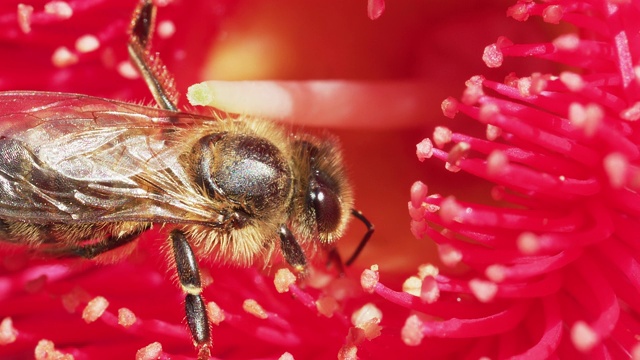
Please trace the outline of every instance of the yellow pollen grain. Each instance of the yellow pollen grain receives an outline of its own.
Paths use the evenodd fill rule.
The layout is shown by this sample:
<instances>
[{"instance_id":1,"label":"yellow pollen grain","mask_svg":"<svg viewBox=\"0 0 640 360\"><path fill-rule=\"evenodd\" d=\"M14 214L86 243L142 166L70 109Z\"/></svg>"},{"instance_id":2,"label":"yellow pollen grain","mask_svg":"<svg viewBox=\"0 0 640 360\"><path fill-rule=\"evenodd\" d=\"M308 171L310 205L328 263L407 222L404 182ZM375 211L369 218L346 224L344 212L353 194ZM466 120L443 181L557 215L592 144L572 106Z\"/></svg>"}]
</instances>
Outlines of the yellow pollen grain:
<instances>
[{"instance_id":1,"label":"yellow pollen grain","mask_svg":"<svg viewBox=\"0 0 640 360\"><path fill-rule=\"evenodd\" d=\"M97 37L93 35L88 34L80 37L76 40L75 44L75 48L78 52L82 53L86 53L91 52L97 50L100 46L100 42Z\"/></svg>"},{"instance_id":2,"label":"yellow pollen grain","mask_svg":"<svg viewBox=\"0 0 640 360\"><path fill-rule=\"evenodd\" d=\"M379 279L378 264L373 264L370 269L366 269L362 272L360 281L362 287L364 291L371 294L375 291L375 288L378 283Z\"/></svg>"},{"instance_id":3,"label":"yellow pollen grain","mask_svg":"<svg viewBox=\"0 0 640 360\"><path fill-rule=\"evenodd\" d=\"M347 344L341 348L337 356L339 360L356 360L358 359L357 354L357 346L349 344Z\"/></svg>"},{"instance_id":4,"label":"yellow pollen grain","mask_svg":"<svg viewBox=\"0 0 640 360\"><path fill-rule=\"evenodd\" d=\"M207 310L209 319L213 324L218 325L223 321L224 321L225 317L224 312L215 302L212 301L207 303Z\"/></svg>"},{"instance_id":5,"label":"yellow pollen grain","mask_svg":"<svg viewBox=\"0 0 640 360\"><path fill-rule=\"evenodd\" d=\"M0 345L6 345L15 342L17 338L18 332L13 326L12 317L5 317L0 324Z\"/></svg>"},{"instance_id":6,"label":"yellow pollen grain","mask_svg":"<svg viewBox=\"0 0 640 360\"><path fill-rule=\"evenodd\" d=\"M135 360L152 360L159 359L162 354L162 345L158 342L154 342L140 349L136 353Z\"/></svg>"},{"instance_id":7,"label":"yellow pollen grain","mask_svg":"<svg viewBox=\"0 0 640 360\"><path fill-rule=\"evenodd\" d=\"M56 49L52 55L51 61L54 66L61 68L69 66L74 64L78 62L78 57L73 53L66 47L61 46Z\"/></svg>"},{"instance_id":8,"label":"yellow pollen grain","mask_svg":"<svg viewBox=\"0 0 640 360\"><path fill-rule=\"evenodd\" d=\"M73 14L73 10L67 2L63 1L51 1L44 5L44 9L45 13L57 16L60 19L66 19L70 18Z\"/></svg>"},{"instance_id":9,"label":"yellow pollen grain","mask_svg":"<svg viewBox=\"0 0 640 360\"><path fill-rule=\"evenodd\" d=\"M267 319L268 315L264 309L262 307L256 300L252 299L248 299L243 302L243 310L248 313L253 315L258 318L263 319Z\"/></svg>"},{"instance_id":10,"label":"yellow pollen grain","mask_svg":"<svg viewBox=\"0 0 640 360\"><path fill-rule=\"evenodd\" d=\"M18 24L20 28L23 33L27 34L31 32L31 18L34 8L33 6L24 4L18 4L17 9L17 14Z\"/></svg>"},{"instance_id":11,"label":"yellow pollen grain","mask_svg":"<svg viewBox=\"0 0 640 360\"><path fill-rule=\"evenodd\" d=\"M89 301L82 314L82 318L88 323L92 323L102 316L108 307L109 303L103 296L98 296Z\"/></svg>"},{"instance_id":12,"label":"yellow pollen grain","mask_svg":"<svg viewBox=\"0 0 640 360\"><path fill-rule=\"evenodd\" d=\"M65 354L55 349L55 344L49 340L43 339L39 341L34 350L34 358L37 360L49 360L53 359L58 360L72 360L74 359L73 355L69 354Z\"/></svg>"},{"instance_id":13,"label":"yellow pollen grain","mask_svg":"<svg viewBox=\"0 0 640 360\"><path fill-rule=\"evenodd\" d=\"M290 270L286 268L282 268L277 271L274 279L274 283L276 290L280 293L284 293L289 291L289 287L296 282L296 277Z\"/></svg>"},{"instance_id":14,"label":"yellow pollen grain","mask_svg":"<svg viewBox=\"0 0 640 360\"><path fill-rule=\"evenodd\" d=\"M423 264L418 266L418 276L421 280L428 276L432 276L434 277L438 275L439 273L439 268L432 264Z\"/></svg>"},{"instance_id":15,"label":"yellow pollen grain","mask_svg":"<svg viewBox=\"0 0 640 360\"><path fill-rule=\"evenodd\" d=\"M416 296L420 296L422 284L422 282L420 278L416 276L412 276L407 279L404 282L402 287L403 291L409 294Z\"/></svg>"},{"instance_id":16,"label":"yellow pollen grain","mask_svg":"<svg viewBox=\"0 0 640 360\"><path fill-rule=\"evenodd\" d=\"M118 324L126 328L127 328L133 325L137 320L136 316L135 315L130 309L126 308L122 308L118 309Z\"/></svg>"},{"instance_id":17,"label":"yellow pollen grain","mask_svg":"<svg viewBox=\"0 0 640 360\"><path fill-rule=\"evenodd\" d=\"M122 61L124 62L120 62L117 66L117 70L120 75L127 79L135 79L139 78L139 74L137 71L129 61Z\"/></svg>"},{"instance_id":18,"label":"yellow pollen grain","mask_svg":"<svg viewBox=\"0 0 640 360\"><path fill-rule=\"evenodd\" d=\"M294 360L294 359L293 355L288 352L285 352L280 356L278 360Z\"/></svg>"}]
</instances>

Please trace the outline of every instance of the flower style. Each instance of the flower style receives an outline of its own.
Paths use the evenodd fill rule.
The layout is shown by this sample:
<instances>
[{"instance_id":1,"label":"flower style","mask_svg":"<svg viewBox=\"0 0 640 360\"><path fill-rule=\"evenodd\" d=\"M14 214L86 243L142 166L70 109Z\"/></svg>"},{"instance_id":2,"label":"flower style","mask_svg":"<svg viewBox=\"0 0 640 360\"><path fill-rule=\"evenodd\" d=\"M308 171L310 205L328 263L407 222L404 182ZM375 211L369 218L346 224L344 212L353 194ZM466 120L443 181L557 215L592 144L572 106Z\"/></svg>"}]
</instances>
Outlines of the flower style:
<instances>
[{"instance_id":1,"label":"flower style","mask_svg":"<svg viewBox=\"0 0 640 360\"><path fill-rule=\"evenodd\" d=\"M637 121L640 117L640 36L638 30L639 2L632 1L520 1L508 9L508 15L522 22L535 16L550 24L572 24L575 29L546 43L515 44L504 36L485 48L483 59L488 67L499 67L510 57L535 57L560 63L565 69L556 74L534 73L529 76L508 75L503 84L478 75L470 78L460 101L448 97L441 105L446 117L465 115L486 127L485 135L458 133L438 126L432 137L417 145L419 160L434 157L443 161L450 172L464 171L494 184L490 198L478 204L449 195L429 194L427 186L419 181L412 186L409 207L415 237L428 236L436 242L444 268L427 267L416 280L414 295L395 293L380 284L373 288L378 294L415 311L407 320L402 335L406 344L414 345L428 341L432 349L442 339L453 339L458 346L440 350L447 356L502 358L517 356L524 358L627 358L640 356L637 338L640 282L636 273L639 265L637 233L640 228L638 202L640 153Z\"/></svg>"}]
</instances>

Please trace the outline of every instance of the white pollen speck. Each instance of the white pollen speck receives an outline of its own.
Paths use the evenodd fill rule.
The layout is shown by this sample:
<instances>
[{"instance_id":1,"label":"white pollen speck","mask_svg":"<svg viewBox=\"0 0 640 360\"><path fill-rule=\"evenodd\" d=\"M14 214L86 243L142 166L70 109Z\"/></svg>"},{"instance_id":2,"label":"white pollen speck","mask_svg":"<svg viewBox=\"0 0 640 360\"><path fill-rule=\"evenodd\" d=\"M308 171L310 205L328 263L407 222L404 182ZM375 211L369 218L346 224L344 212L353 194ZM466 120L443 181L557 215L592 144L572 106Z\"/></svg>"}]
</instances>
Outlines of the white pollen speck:
<instances>
[{"instance_id":1,"label":"white pollen speck","mask_svg":"<svg viewBox=\"0 0 640 360\"><path fill-rule=\"evenodd\" d=\"M622 154L618 153L611 153L606 156L603 160L604 169L609 179L609 181L612 187L617 189L623 187L625 183L627 173L629 164L627 160Z\"/></svg>"},{"instance_id":2,"label":"white pollen speck","mask_svg":"<svg viewBox=\"0 0 640 360\"><path fill-rule=\"evenodd\" d=\"M15 342L18 336L18 332L13 326L12 317L5 317L0 324L0 346L9 344Z\"/></svg>"},{"instance_id":3,"label":"white pollen speck","mask_svg":"<svg viewBox=\"0 0 640 360\"><path fill-rule=\"evenodd\" d=\"M433 138L434 142L438 148L442 148L443 146L451 141L452 136L452 132L449 128L442 126L437 126L434 130L433 134Z\"/></svg>"},{"instance_id":4,"label":"white pollen speck","mask_svg":"<svg viewBox=\"0 0 640 360\"><path fill-rule=\"evenodd\" d=\"M409 346L418 346L421 342L424 337L422 330L423 324L417 315L410 315L407 319L401 331L401 337L404 343Z\"/></svg>"},{"instance_id":5,"label":"white pollen speck","mask_svg":"<svg viewBox=\"0 0 640 360\"><path fill-rule=\"evenodd\" d=\"M80 37L76 40L75 47L78 52L82 53L86 53L91 52L97 50L100 46L100 42L98 38L93 35L84 35Z\"/></svg>"},{"instance_id":6,"label":"white pollen speck","mask_svg":"<svg viewBox=\"0 0 640 360\"><path fill-rule=\"evenodd\" d=\"M491 124L487 124L486 133L486 138L491 141L493 141L497 139L502 133L502 129L496 126Z\"/></svg>"},{"instance_id":7,"label":"white pollen speck","mask_svg":"<svg viewBox=\"0 0 640 360\"><path fill-rule=\"evenodd\" d=\"M70 18L73 14L73 10L67 2L63 1L50 1L49 3L45 4L44 9L45 13L51 14L56 16L60 19L66 19Z\"/></svg>"},{"instance_id":8,"label":"white pollen speck","mask_svg":"<svg viewBox=\"0 0 640 360\"><path fill-rule=\"evenodd\" d=\"M18 4L17 9L17 14L18 24L23 33L27 34L31 32L31 17L34 9L33 6L24 4Z\"/></svg>"},{"instance_id":9,"label":"white pollen speck","mask_svg":"<svg viewBox=\"0 0 640 360\"><path fill-rule=\"evenodd\" d=\"M168 20L164 20L159 23L157 29L157 33L160 38L165 39L169 38L174 35L176 29L175 25L172 21Z\"/></svg>"},{"instance_id":10,"label":"white pollen speck","mask_svg":"<svg viewBox=\"0 0 640 360\"><path fill-rule=\"evenodd\" d=\"M574 92L581 91L585 86L584 81L580 75L569 71L566 71L561 73L559 78L562 83L570 90Z\"/></svg>"},{"instance_id":11,"label":"white pollen speck","mask_svg":"<svg viewBox=\"0 0 640 360\"><path fill-rule=\"evenodd\" d=\"M481 302L486 303L492 301L495 297L498 290L498 286L494 282L477 279L473 279L469 281L469 286L472 292L477 299Z\"/></svg>"},{"instance_id":12,"label":"white pollen speck","mask_svg":"<svg viewBox=\"0 0 640 360\"><path fill-rule=\"evenodd\" d=\"M452 246L448 244L443 244L438 246L438 253L439 257L443 264L449 267L454 267L462 261L462 253L458 250Z\"/></svg>"},{"instance_id":13,"label":"white pollen speck","mask_svg":"<svg viewBox=\"0 0 640 360\"><path fill-rule=\"evenodd\" d=\"M117 67L118 73L125 78L130 79L138 79L140 75L137 71L129 61L124 61L120 63L119 63Z\"/></svg>"},{"instance_id":14,"label":"white pollen speck","mask_svg":"<svg viewBox=\"0 0 640 360\"><path fill-rule=\"evenodd\" d=\"M554 46L560 50L571 51L575 50L579 47L580 39L576 34L566 34L558 37L552 42Z\"/></svg>"},{"instance_id":15,"label":"white pollen speck","mask_svg":"<svg viewBox=\"0 0 640 360\"><path fill-rule=\"evenodd\" d=\"M53 54L51 60L54 66L62 68L63 67L69 66L78 62L78 58L76 54L72 53L67 47L61 46L56 49Z\"/></svg>"},{"instance_id":16,"label":"white pollen speck","mask_svg":"<svg viewBox=\"0 0 640 360\"><path fill-rule=\"evenodd\" d=\"M580 351L584 353L588 352L596 346L600 341L600 339L598 335L589 325L582 321L577 321L572 327L570 331L571 335L571 339L575 347Z\"/></svg>"},{"instance_id":17,"label":"white pollen speck","mask_svg":"<svg viewBox=\"0 0 640 360\"><path fill-rule=\"evenodd\" d=\"M509 164L509 160L505 153L499 150L493 150L487 158L487 171L488 175L495 176L499 175L506 171Z\"/></svg>"}]
</instances>

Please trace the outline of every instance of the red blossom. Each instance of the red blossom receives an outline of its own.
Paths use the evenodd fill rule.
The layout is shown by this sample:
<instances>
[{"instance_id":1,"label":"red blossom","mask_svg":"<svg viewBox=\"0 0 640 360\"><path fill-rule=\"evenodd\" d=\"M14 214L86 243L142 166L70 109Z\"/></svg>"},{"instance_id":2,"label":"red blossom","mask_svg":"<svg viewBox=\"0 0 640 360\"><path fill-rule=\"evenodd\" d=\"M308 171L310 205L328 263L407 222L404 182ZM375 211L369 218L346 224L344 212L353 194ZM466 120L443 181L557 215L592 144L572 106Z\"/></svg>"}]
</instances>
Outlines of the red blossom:
<instances>
[{"instance_id":1,"label":"red blossom","mask_svg":"<svg viewBox=\"0 0 640 360\"><path fill-rule=\"evenodd\" d=\"M276 117L292 117L300 123L341 127L347 155L351 155L359 205L379 229L360 264L380 263L363 272L360 285L352 278L357 269L347 269L346 279L321 269L305 283L297 284L286 270L226 267L203 260L205 297L213 330L213 355L222 358L440 358L573 357L578 354L605 358L638 355L638 290L635 234L638 229L638 147L634 121L640 118L637 3L633 0L589 3L521 1L507 11L516 20L534 19L576 26L576 32L544 43L544 33L524 29L511 40L501 36L481 57L491 69L525 56L518 71L538 71L528 76L511 74L501 83L489 80L497 69L469 79L461 101L450 98L441 103L445 116L476 119L486 130L486 140L473 131L455 130L471 122L436 128L433 140L425 139L416 148L420 162L435 156L452 172L466 172L496 185L490 198L480 192L487 182L432 175L428 186L448 196L435 195L421 182L411 187L411 233L420 238L428 235L437 245L440 266L425 264L396 291L409 269L435 258L426 242L409 242L399 196L416 172L405 145L423 132L410 127L432 115L439 94L450 91L462 73L468 76L480 54L476 35L497 30L501 15L484 1L406 10L395 14L398 3L375 0L355 5L362 16L330 24L321 36L300 36L278 22L299 21L295 0L282 7L294 15L282 16L258 1L172 1L160 8L155 46L185 95L187 86L206 79L286 79L294 82L215 83L226 97L218 107ZM130 257L113 264L45 259L7 252L0 267L0 356L10 358L160 358L187 359L196 355L184 322L183 295L166 265L163 234L146 235ZM54 90L140 101L151 97L129 65L125 49L127 24L136 1L58 1L8 2L0 5L0 45L12 54L1 59L0 89ZM262 19L269 18L277 36L256 36L269 50L256 55L225 57L238 39L232 30L217 37L221 22L234 17L241 27L263 26ZM310 30L343 9L323 0L299 28ZM559 71L532 58L550 60L572 70ZM291 100L291 108L273 107L273 100ZM219 69L241 69L241 73L221 74ZM294 41L294 52L280 45ZM365 39L350 36L366 31Z\"/></svg>"},{"instance_id":2,"label":"red blossom","mask_svg":"<svg viewBox=\"0 0 640 360\"><path fill-rule=\"evenodd\" d=\"M520 1L508 9L508 15L520 21L541 17L546 23L574 25L575 29L548 42L520 45L503 37L485 48L483 59L488 67L499 67L516 57L547 59L568 68L554 73L510 74L502 84L479 75L470 79L461 101L450 98L443 102L443 113L449 117L464 115L486 126L486 139L441 127L435 130L432 143L428 138L418 145L418 159L434 157L446 163L448 170L466 172L495 184L488 200L479 203L465 200L463 196L429 194L426 184L416 183L411 190L410 210L413 234L420 238L427 236L437 243L443 266L434 277L439 293L438 301L426 301L417 295L395 292L379 283L374 289L378 295L417 312L404 323L403 338L408 345L429 344L430 350L447 357L528 358L629 358L638 356L640 282L636 273L640 263L637 234L640 229L639 180L640 153L637 120L640 101L640 64L639 1ZM432 278L424 277L425 284L432 288ZM451 262L450 253L456 253L456 260Z\"/></svg>"}]
</instances>

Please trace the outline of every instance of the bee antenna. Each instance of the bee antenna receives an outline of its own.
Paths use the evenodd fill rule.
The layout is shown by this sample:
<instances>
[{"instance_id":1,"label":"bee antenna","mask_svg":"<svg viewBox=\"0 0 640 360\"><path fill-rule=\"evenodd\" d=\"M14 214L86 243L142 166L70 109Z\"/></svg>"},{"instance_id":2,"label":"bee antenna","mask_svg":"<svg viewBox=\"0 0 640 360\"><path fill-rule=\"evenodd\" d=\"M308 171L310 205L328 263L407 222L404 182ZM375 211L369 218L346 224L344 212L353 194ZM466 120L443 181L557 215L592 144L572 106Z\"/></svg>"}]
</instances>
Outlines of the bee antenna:
<instances>
[{"instance_id":1,"label":"bee antenna","mask_svg":"<svg viewBox=\"0 0 640 360\"><path fill-rule=\"evenodd\" d=\"M353 253L345 263L346 266L350 266L357 258L364 248L371 237L375 229L373 224L359 211L355 209L352 209L351 212L354 217L358 219L367 227L367 231L363 237L359 244Z\"/></svg>"}]
</instances>

